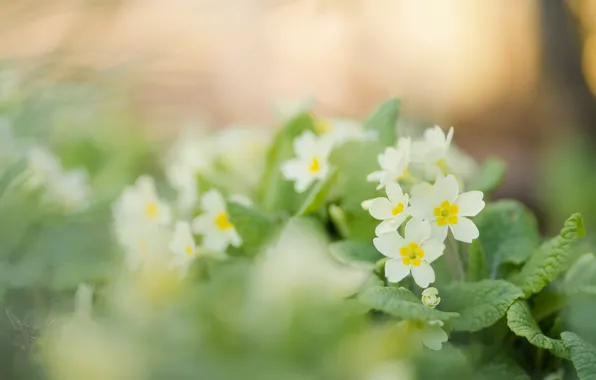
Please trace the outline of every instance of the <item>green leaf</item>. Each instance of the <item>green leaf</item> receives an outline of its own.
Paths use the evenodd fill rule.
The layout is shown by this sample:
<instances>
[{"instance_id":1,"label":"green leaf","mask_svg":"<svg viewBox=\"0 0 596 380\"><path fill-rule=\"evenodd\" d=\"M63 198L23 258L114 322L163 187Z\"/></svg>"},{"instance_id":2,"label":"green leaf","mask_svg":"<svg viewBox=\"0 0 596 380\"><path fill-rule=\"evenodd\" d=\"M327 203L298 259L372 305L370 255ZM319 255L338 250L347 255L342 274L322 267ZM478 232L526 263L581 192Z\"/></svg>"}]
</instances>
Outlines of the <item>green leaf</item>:
<instances>
[{"instance_id":1,"label":"green leaf","mask_svg":"<svg viewBox=\"0 0 596 380\"><path fill-rule=\"evenodd\" d=\"M532 345L548 350L555 355L564 358L569 358L568 353L566 348L562 341L548 337L542 333L537 323L532 315L530 308L526 301L522 300L517 300L509 309L507 313L507 323L512 332L518 336L526 338Z\"/></svg>"},{"instance_id":2,"label":"green leaf","mask_svg":"<svg viewBox=\"0 0 596 380\"><path fill-rule=\"evenodd\" d=\"M567 294L584 293L596 294L596 256L592 253L586 253L579 257L571 266L564 275L564 279L560 289Z\"/></svg>"},{"instance_id":3,"label":"green leaf","mask_svg":"<svg viewBox=\"0 0 596 380\"><path fill-rule=\"evenodd\" d=\"M563 228L558 236L546 242L540 247L523 267L520 273L513 278L514 282L519 285L527 296L537 293L564 271L570 254L572 245L580 238L584 236L585 232L582 218L580 214L573 214L565 223Z\"/></svg>"},{"instance_id":4,"label":"green leaf","mask_svg":"<svg viewBox=\"0 0 596 380\"><path fill-rule=\"evenodd\" d=\"M267 153L265 170L258 191L258 199L260 203L266 211L286 211L293 215L298 210L302 203L304 198L304 194L297 194L294 189L294 183L284 178L280 170L280 165L285 161L295 156L293 149L293 140L307 130L313 130L314 126L314 121L311 115L305 113L298 115L289 121L284 127L276 136L271 147Z\"/></svg>"},{"instance_id":5,"label":"green leaf","mask_svg":"<svg viewBox=\"0 0 596 380\"><path fill-rule=\"evenodd\" d=\"M459 314L451 312L445 312L424 306L414 294L405 288L401 287L372 287L364 290L358 297L361 302L372 309L384 312L393 316L405 319L413 319L429 321L432 320L447 320L453 318L457 318Z\"/></svg>"},{"instance_id":6,"label":"green leaf","mask_svg":"<svg viewBox=\"0 0 596 380\"><path fill-rule=\"evenodd\" d=\"M484 192L488 192L492 191L498 187L504 178L506 168L506 164L502 159L496 158L489 158L479 167L477 172L467 185L470 190L478 190Z\"/></svg>"},{"instance_id":7,"label":"green leaf","mask_svg":"<svg viewBox=\"0 0 596 380\"><path fill-rule=\"evenodd\" d=\"M486 263L486 258L484 249L479 239L475 239L469 246L468 251L468 260L467 267L466 280L470 282L474 282L489 278L489 275L488 269Z\"/></svg>"},{"instance_id":8,"label":"green leaf","mask_svg":"<svg viewBox=\"0 0 596 380\"><path fill-rule=\"evenodd\" d=\"M518 202L509 200L506 200L488 204L484 210L474 220L480 231L480 241L485 251L487 264L491 278L497 278L499 266L506 263L520 265L527 260L538 245L540 238L535 217L525 206Z\"/></svg>"},{"instance_id":9,"label":"green leaf","mask_svg":"<svg viewBox=\"0 0 596 380\"><path fill-rule=\"evenodd\" d=\"M356 241L340 241L329 245L331 254L340 262L350 265L372 268L383 257L371 243Z\"/></svg>"},{"instance_id":10,"label":"green leaf","mask_svg":"<svg viewBox=\"0 0 596 380\"><path fill-rule=\"evenodd\" d=\"M367 129L377 131L379 139L385 146L392 146L396 144L397 140L397 121L399 114L400 102L396 99L391 99L378 106L378 107L364 124L364 128Z\"/></svg>"},{"instance_id":11,"label":"green leaf","mask_svg":"<svg viewBox=\"0 0 596 380\"><path fill-rule=\"evenodd\" d=\"M561 335L563 342L569 351L571 360L573 363L580 380L596 380L596 347L582 339L577 334L570 332L563 332Z\"/></svg>"},{"instance_id":12,"label":"green leaf","mask_svg":"<svg viewBox=\"0 0 596 380\"><path fill-rule=\"evenodd\" d=\"M298 215L304 215L318 212L325 203L331 189L335 185L338 175L338 171L333 168L325 179L317 181L308 192L306 199L298 212Z\"/></svg>"},{"instance_id":13,"label":"green leaf","mask_svg":"<svg viewBox=\"0 0 596 380\"><path fill-rule=\"evenodd\" d=\"M531 380L530 376L509 357L502 355L498 355L490 360L489 362L481 366L477 372L481 380L501 380L505 379L510 380Z\"/></svg>"},{"instance_id":14,"label":"green leaf","mask_svg":"<svg viewBox=\"0 0 596 380\"><path fill-rule=\"evenodd\" d=\"M231 221L242 240L242 244L241 248L250 256L256 255L263 246L269 241L276 231L276 224L274 219L251 207L245 206L231 201L227 203L227 211Z\"/></svg>"},{"instance_id":15,"label":"green leaf","mask_svg":"<svg viewBox=\"0 0 596 380\"><path fill-rule=\"evenodd\" d=\"M459 331L477 331L492 325L505 315L510 306L517 300L523 297L522 291L514 285L504 280L483 280L483 281L472 283L456 283L443 287L440 292L442 308L459 313L462 317L453 321L453 329Z\"/></svg>"}]
</instances>

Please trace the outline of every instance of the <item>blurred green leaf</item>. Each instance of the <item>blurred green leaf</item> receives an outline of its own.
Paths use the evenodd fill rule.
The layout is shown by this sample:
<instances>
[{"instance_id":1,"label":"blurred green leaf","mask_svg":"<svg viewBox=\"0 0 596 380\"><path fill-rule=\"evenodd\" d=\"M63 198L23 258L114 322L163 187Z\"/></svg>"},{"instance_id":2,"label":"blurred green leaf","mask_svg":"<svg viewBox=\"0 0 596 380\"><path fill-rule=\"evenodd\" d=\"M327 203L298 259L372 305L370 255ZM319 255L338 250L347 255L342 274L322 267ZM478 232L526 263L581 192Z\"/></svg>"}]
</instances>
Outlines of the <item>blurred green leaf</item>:
<instances>
[{"instance_id":1,"label":"blurred green leaf","mask_svg":"<svg viewBox=\"0 0 596 380\"><path fill-rule=\"evenodd\" d=\"M372 309L384 312L393 316L405 319L413 319L429 321L436 320L441 320L443 321L459 317L459 313L449 312L445 312L424 306L414 294L405 288L401 287L371 287L364 290L358 297L361 302Z\"/></svg>"},{"instance_id":2,"label":"blurred green leaf","mask_svg":"<svg viewBox=\"0 0 596 380\"><path fill-rule=\"evenodd\" d=\"M585 235L585 232L582 218L580 214L573 214L565 223L563 228L558 236L544 243L533 255L530 259L523 267L520 273L514 276L513 282L519 285L527 296L537 293L562 273L566 268L572 245Z\"/></svg>"},{"instance_id":3,"label":"blurred green leaf","mask_svg":"<svg viewBox=\"0 0 596 380\"><path fill-rule=\"evenodd\" d=\"M481 380L501 380L505 379L510 380L531 380L530 376L518 365L510 358L503 355L498 355L483 365L478 369L478 375Z\"/></svg>"},{"instance_id":4,"label":"blurred green leaf","mask_svg":"<svg viewBox=\"0 0 596 380\"><path fill-rule=\"evenodd\" d=\"M338 175L337 169L332 169L326 178L318 181L309 189L306 199L298 212L298 215L304 215L318 212L322 209L332 188L335 185Z\"/></svg>"},{"instance_id":5,"label":"blurred green leaf","mask_svg":"<svg viewBox=\"0 0 596 380\"><path fill-rule=\"evenodd\" d=\"M496 158L489 158L479 167L477 173L470 180L468 187L471 190L478 190L487 193L492 191L500 185L505 175L506 165L502 159Z\"/></svg>"},{"instance_id":6,"label":"blurred green leaf","mask_svg":"<svg viewBox=\"0 0 596 380\"><path fill-rule=\"evenodd\" d=\"M400 104L399 100L395 99L390 99L379 106L372 114L364 124L365 129L377 131L379 140L386 146L392 146L396 144L397 140L397 122L399 114Z\"/></svg>"},{"instance_id":7,"label":"blurred green leaf","mask_svg":"<svg viewBox=\"0 0 596 380\"><path fill-rule=\"evenodd\" d=\"M472 283L455 283L441 288L441 308L459 313L461 317L453 321L453 329L459 331L477 331L492 325L505 315L510 306L517 300L523 297L522 291L514 285L504 280L481 280L483 281Z\"/></svg>"},{"instance_id":8,"label":"blurred green leaf","mask_svg":"<svg viewBox=\"0 0 596 380\"><path fill-rule=\"evenodd\" d=\"M561 335L563 342L569 351L571 360L573 363L580 380L596 380L596 347L580 338L577 334L570 332L563 332Z\"/></svg>"},{"instance_id":9,"label":"blurred green leaf","mask_svg":"<svg viewBox=\"0 0 596 380\"><path fill-rule=\"evenodd\" d=\"M351 241L342 241L333 243L329 246L331 254L340 262L350 265L372 268L383 257L371 243L356 241Z\"/></svg>"},{"instance_id":10,"label":"blurred green leaf","mask_svg":"<svg viewBox=\"0 0 596 380\"><path fill-rule=\"evenodd\" d=\"M273 218L264 214L252 207L246 206L231 201L227 203L227 210L231 221L242 240L242 244L241 249L245 251L249 256L253 256L257 254L269 240L273 237L276 232L278 227Z\"/></svg>"},{"instance_id":11,"label":"blurred green leaf","mask_svg":"<svg viewBox=\"0 0 596 380\"><path fill-rule=\"evenodd\" d=\"M518 336L526 338L532 345L545 349L560 357L567 358L569 357L567 349L562 341L550 338L543 334L534 318L526 301L522 300L518 300L510 307L507 313L507 324L511 330L513 332Z\"/></svg>"},{"instance_id":12,"label":"blurred green leaf","mask_svg":"<svg viewBox=\"0 0 596 380\"><path fill-rule=\"evenodd\" d=\"M468 250L468 260L467 265L466 280L470 282L474 282L489 278L489 273L488 268L486 262L486 257L484 249L480 241L480 239L476 239L469 245Z\"/></svg>"},{"instance_id":13,"label":"blurred green leaf","mask_svg":"<svg viewBox=\"0 0 596 380\"><path fill-rule=\"evenodd\" d=\"M491 278L496 278L500 264L509 263L518 265L524 263L531 255L539 243L539 237L536 219L530 211L518 201L504 200L488 204L484 210L475 218L475 222L479 229L480 233L479 239L485 252L487 264Z\"/></svg>"}]
</instances>

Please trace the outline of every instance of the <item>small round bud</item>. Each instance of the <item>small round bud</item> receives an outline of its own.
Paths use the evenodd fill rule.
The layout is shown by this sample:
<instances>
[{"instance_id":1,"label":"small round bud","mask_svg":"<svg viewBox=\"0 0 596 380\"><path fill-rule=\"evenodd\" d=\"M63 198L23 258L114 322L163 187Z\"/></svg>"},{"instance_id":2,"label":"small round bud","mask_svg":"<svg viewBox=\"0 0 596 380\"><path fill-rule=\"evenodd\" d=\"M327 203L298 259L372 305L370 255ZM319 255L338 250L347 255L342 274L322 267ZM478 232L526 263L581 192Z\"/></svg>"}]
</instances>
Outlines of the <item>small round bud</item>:
<instances>
[{"instance_id":1,"label":"small round bud","mask_svg":"<svg viewBox=\"0 0 596 380\"><path fill-rule=\"evenodd\" d=\"M424 305L431 308L435 308L440 302L440 297L438 297L438 291L437 289L433 287L429 287L422 292L422 296L421 300Z\"/></svg>"}]
</instances>

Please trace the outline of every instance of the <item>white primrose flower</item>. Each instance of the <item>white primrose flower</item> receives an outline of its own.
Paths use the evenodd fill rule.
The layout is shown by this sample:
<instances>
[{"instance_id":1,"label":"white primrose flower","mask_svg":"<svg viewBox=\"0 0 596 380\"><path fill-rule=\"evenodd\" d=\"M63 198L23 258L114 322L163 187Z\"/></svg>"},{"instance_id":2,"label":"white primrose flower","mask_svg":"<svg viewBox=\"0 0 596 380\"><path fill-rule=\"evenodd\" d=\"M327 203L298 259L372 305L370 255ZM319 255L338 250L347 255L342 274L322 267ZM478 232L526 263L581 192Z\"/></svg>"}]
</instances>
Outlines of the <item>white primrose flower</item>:
<instances>
[{"instance_id":1,"label":"white primrose flower","mask_svg":"<svg viewBox=\"0 0 596 380\"><path fill-rule=\"evenodd\" d=\"M420 191L418 195L414 195L410 201L410 209L413 216L431 221L433 228L433 236L443 241L447 237L448 229L451 230L455 239L463 242L470 243L479 236L479 231L475 224L468 217L476 216L484 207L483 194L481 191L472 191L459 194L459 185L456 179L452 174L445 177L438 177L433 186L431 192Z\"/></svg>"},{"instance_id":2,"label":"white primrose flower","mask_svg":"<svg viewBox=\"0 0 596 380\"><path fill-rule=\"evenodd\" d=\"M295 180L295 190L300 193L306 190L313 181L325 178L329 171L329 167L328 158L331 151L332 145L327 139L315 136L312 131L306 131L294 140L294 151L297 157L284 162L281 166L281 171L285 178L291 180Z\"/></svg>"},{"instance_id":3,"label":"white primrose flower","mask_svg":"<svg viewBox=\"0 0 596 380\"><path fill-rule=\"evenodd\" d=\"M114 214L117 219L127 219L142 223L156 224L165 226L170 224L171 220L171 211L169 207L165 202L161 201L157 195L153 178L146 176L142 176L137 179L134 185L126 188L117 202L114 207Z\"/></svg>"},{"instance_id":4,"label":"white primrose flower","mask_svg":"<svg viewBox=\"0 0 596 380\"><path fill-rule=\"evenodd\" d=\"M210 190L201 198L201 205L204 213L193 220L192 225L194 232L203 235L203 246L207 249L222 252L226 250L230 244L238 248L243 243L234 226L230 221L226 208L225 200L219 192L215 190Z\"/></svg>"},{"instance_id":5,"label":"white primrose flower","mask_svg":"<svg viewBox=\"0 0 596 380\"><path fill-rule=\"evenodd\" d=\"M441 298L437 296L439 293L437 289L433 287L429 287L422 292L422 296L421 301L424 305L431 308L435 308L440 302Z\"/></svg>"},{"instance_id":6,"label":"white primrose flower","mask_svg":"<svg viewBox=\"0 0 596 380\"><path fill-rule=\"evenodd\" d=\"M370 214L376 219L382 221L375 230L376 235L378 236L386 232L395 231L405 221L409 214L408 212L409 194L404 194L399 184L394 182L387 185L385 191L386 189L387 198L383 197L379 197L372 200L366 205Z\"/></svg>"},{"instance_id":7,"label":"white primrose flower","mask_svg":"<svg viewBox=\"0 0 596 380\"><path fill-rule=\"evenodd\" d=\"M401 180L406 180L409 176L409 171L411 140L411 138L401 137L398 142L397 147L387 147L384 152L378 155L378 161L381 169L370 174L366 177L368 182L380 182L376 189L381 189L389 184Z\"/></svg>"},{"instance_id":8,"label":"white primrose flower","mask_svg":"<svg viewBox=\"0 0 596 380\"><path fill-rule=\"evenodd\" d=\"M441 320L430 321L410 320L400 322L399 326L407 332L413 343L420 346L423 345L432 350L439 350L442 348L442 344L448 341L448 336L442 328L444 324Z\"/></svg>"},{"instance_id":9,"label":"white primrose flower","mask_svg":"<svg viewBox=\"0 0 596 380\"><path fill-rule=\"evenodd\" d=\"M343 119L316 119L314 125L315 132L319 135L329 140L335 146L340 145L345 142L355 140L374 140L378 139L378 135L375 131L363 129L361 123L353 120Z\"/></svg>"},{"instance_id":10,"label":"white primrose flower","mask_svg":"<svg viewBox=\"0 0 596 380\"><path fill-rule=\"evenodd\" d=\"M176 223L172 238L169 245L170 250L173 254L172 265L179 268L183 274L197 256L197 251L196 244L193 237L189 223L180 221Z\"/></svg>"},{"instance_id":11,"label":"white primrose flower","mask_svg":"<svg viewBox=\"0 0 596 380\"><path fill-rule=\"evenodd\" d=\"M389 281L395 283L404 279L407 275L411 273L415 281L420 287L425 288L435 280L435 274L433 269L430 264L443 254L444 245L441 241L431 238L431 227L429 222L419 219L411 219L405 226L405 239L396 231L386 233L373 239L373 243L379 252L390 258L385 265L385 275Z\"/></svg>"}]
</instances>

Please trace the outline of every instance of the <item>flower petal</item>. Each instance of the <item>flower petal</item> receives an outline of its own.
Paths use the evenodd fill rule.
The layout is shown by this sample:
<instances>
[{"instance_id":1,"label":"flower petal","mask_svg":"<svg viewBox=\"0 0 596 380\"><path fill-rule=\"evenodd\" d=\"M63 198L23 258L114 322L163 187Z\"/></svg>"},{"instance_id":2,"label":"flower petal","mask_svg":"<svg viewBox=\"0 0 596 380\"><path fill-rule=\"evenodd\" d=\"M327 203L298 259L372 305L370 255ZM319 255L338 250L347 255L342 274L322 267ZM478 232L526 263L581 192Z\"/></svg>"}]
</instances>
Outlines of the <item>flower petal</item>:
<instances>
[{"instance_id":1,"label":"flower petal","mask_svg":"<svg viewBox=\"0 0 596 380\"><path fill-rule=\"evenodd\" d=\"M412 197L424 197L422 196L433 197L434 195L434 190L433 185L427 182L422 182L418 184L417 184L412 187L411 192Z\"/></svg>"},{"instance_id":2,"label":"flower petal","mask_svg":"<svg viewBox=\"0 0 596 380\"><path fill-rule=\"evenodd\" d=\"M421 340L425 346L432 350L440 350L442 347L442 343L447 342L448 336L445 331L443 331L440 327L436 326L427 325L421 332Z\"/></svg>"},{"instance_id":3,"label":"flower petal","mask_svg":"<svg viewBox=\"0 0 596 380\"><path fill-rule=\"evenodd\" d=\"M448 231L448 227L447 225L443 226L438 226L434 221L431 225L431 239L437 240L440 241L444 241L447 237Z\"/></svg>"},{"instance_id":4,"label":"flower petal","mask_svg":"<svg viewBox=\"0 0 596 380\"><path fill-rule=\"evenodd\" d=\"M383 171L377 171L370 173L367 177L367 182L377 182L381 180L385 174L385 172Z\"/></svg>"},{"instance_id":5,"label":"flower petal","mask_svg":"<svg viewBox=\"0 0 596 380\"><path fill-rule=\"evenodd\" d=\"M434 197L426 196L413 196L410 200L410 205L409 210L411 215L418 218L429 219L435 218L433 213L435 205Z\"/></svg>"},{"instance_id":6,"label":"flower petal","mask_svg":"<svg viewBox=\"0 0 596 380\"><path fill-rule=\"evenodd\" d=\"M459 195L455 203L459 206L459 216L475 216L484 208L485 204L483 200L483 193L480 191L471 191Z\"/></svg>"},{"instance_id":7,"label":"flower petal","mask_svg":"<svg viewBox=\"0 0 596 380\"><path fill-rule=\"evenodd\" d=\"M225 210L225 204L224 200L222 196L218 191L214 190L210 190L206 193L205 193L201 200L201 203L203 210L215 213L218 213Z\"/></svg>"},{"instance_id":8,"label":"flower petal","mask_svg":"<svg viewBox=\"0 0 596 380\"><path fill-rule=\"evenodd\" d=\"M386 198L380 197L372 200L372 201L369 205L369 212L371 216L378 220L383 220L388 219L393 217L392 210L393 206L391 202Z\"/></svg>"},{"instance_id":9,"label":"flower petal","mask_svg":"<svg viewBox=\"0 0 596 380\"><path fill-rule=\"evenodd\" d=\"M405 278L410 272L410 266L406 265L399 259L389 259L385 264L385 275L389 282L395 283L399 282Z\"/></svg>"},{"instance_id":10,"label":"flower petal","mask_svg":"<svg viewBox=\"0 0 596 380\"><path fill-rule=\"evenodd\" d=\"M479 237L479 231L475 224L469 219L465 217L458 217L458 223L450 226L452 232L455 239L463 242L470 243L475 239Z\"/></svg>"},{"instance_id":11,"label":"flower petal","mask_svg":"<svg viewBox=\"0 0 596 380\"><path fill-rule=\"evenodd\" d=\"M386 233L373 239L373 244L378 251L384 255L388 257L393 258L398 256L399 250L405 243L402 237L396 231L392 232Z\"/></svg>"},{"instance_id":12,"label":"flower petal","mask_svg":"<svg viewBox=\"0 0 596 380\"><path fill-rule=\"evenodd\" d=\"M215 230L214 229L211 233L204 235L203 239L202 244L204 248L218 252L224 252L227 248L229 244L229 240L225 234L222 234Z\"/></svg>"},{"instance_id":13,"label":"flower petal","mask_svg":"<svg viewBox=\"0 0 596 380\"><path fill-rule=\"evenodd\" d=\"M294 188L297 193L301 193L305 191L315 179L314 177L310 176L304 176L299 178L295 180Z\"/></svg>"},{"instance_id":14,"label":"flower petal","mask_svg":"<svg viewBox=\"0 0 596 380\"><path fill-rule=\"evenodd\" d=\"M433 269L430 264L425 261L422 261L419 266L412 266L411 269L412 275L417 285L423 288L428 288L429 284L435 281L435 274Z\"/></svg>"},{"instance_id":15,"label":"flower petal","mask_svg":"<svg viewBox=\"0 0 596 380\"><path fill-rule=\"evenodd\" d=\"M375 228L375 232L376 236L380 236L387 233L391 232L395 232L399 226L395 223L394 219L387 219L383 221Z\"/></svg>"},{"instance_id":16,"label":"flower petal","mask_svg":"<svg viewBox=\"0 0 596 380\"><path fill-rule=\"evenodd\" d=\"M421 247L424 251L424 261L431 263L441 256L443 254L445 246L441 241L433 239L429 239L423 243Z\"/></svg>"},{"instance_id":17,"label":"flower petal","mask_svg":"<svg viewBox=\"0 0 596 380\"><path fill-rule=\"evenodd\" d=\"M203 235L210 233L213 228L213 219L214 219L212 215L208 213L205 213L195 218L192 222L192 230L196 233Z\"/></svg>"},{"instance_id":18,"label":"flower petal","mask_svg":"<svg viewBox=\"0 0 596 380\"><path fill-rule=\"evenodd\" d=\"M391 182L393 183L389 183L386 187L386 191L388 198L391 202L391 203L396 204L402 202L403 195L404 195L402 190L400 186L397 182Z\"/></svg>"},{"instance_id":19,"label":"flower petal","mask_svg":"<svg viewBox=\"0 0 596 380\"><path fill-rule=\"evenodd\" d=\"M430 222L419 218L413 218L406 224L405 231L405 237L409 242L413 242L420 243L428 239L431 235L431 227Z\"/></svg>"},{"instance_id":20,"label":"flower petal","mask_svg":"<svg viewBox=\"0 0 596 380\"><path fill-rule=\"evenodd\" d=\"M294 146L294 153L299 157L310 157L316 152L317 139L313 132L308 129L299 136L295 138L293 146Z\"/></svg>"},{"instance_id":21,"label":"flower petal","mask_svg":"<svg viewBox=\"0 0 596 380\"><path fill-rule=\"evenodd\" d=\"M283 175L286 179L293 180L303 177L306 171L305 165L303 161L299 159L291 159L281 164L280 169Z\"/></svg>"},{"instance_id":22,"label":"flower petal","mask_svg":"<svg viewBox=\"0 0 596 380\"><path fill-rule=\"evenodd\" d=\"M435 196L435 200L440 203L446 200L452 203L456 200L459 192L459 187L458 183L456 179L453 175L448 175L445 177L438 177L434 185Z\"/></svg>"}]
</instances>

